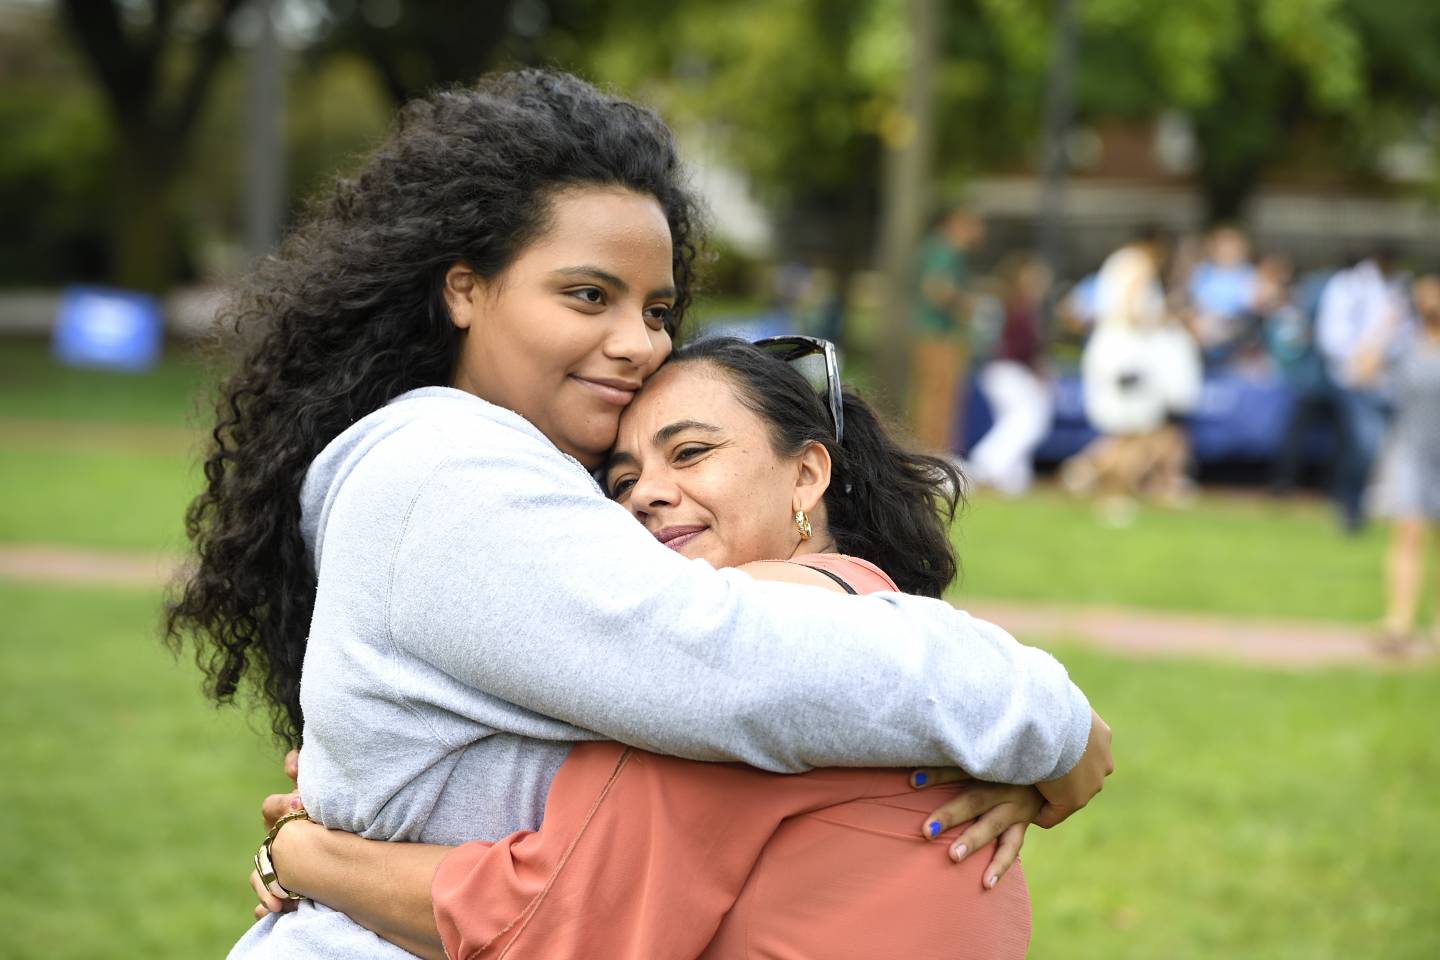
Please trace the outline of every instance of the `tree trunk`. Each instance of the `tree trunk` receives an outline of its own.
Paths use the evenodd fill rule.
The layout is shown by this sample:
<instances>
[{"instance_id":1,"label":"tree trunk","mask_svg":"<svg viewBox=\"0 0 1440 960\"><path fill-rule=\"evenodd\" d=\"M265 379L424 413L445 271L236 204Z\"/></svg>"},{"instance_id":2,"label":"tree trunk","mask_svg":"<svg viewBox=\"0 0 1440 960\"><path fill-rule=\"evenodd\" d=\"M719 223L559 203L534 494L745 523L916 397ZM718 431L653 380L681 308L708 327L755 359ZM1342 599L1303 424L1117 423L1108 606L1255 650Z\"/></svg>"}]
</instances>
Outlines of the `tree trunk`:
<instances>
[{"instance_id":1,"label":"tree trunk","mask_svg":"<svg viewBox=\"0 0 1440 960\"><path fill-rule=\"evenodd\" d=\"M111 242L111 274L118 285L125 288L155 293L163 292L176 278L180 265L179 240L171 206L169 185L174 172L169 161L160 159L164 152L143 144L135 144L122 135L115 169Z\"/></svg>"},{"instance_id":2,"label":"tree trunk","mask_svg":"<svg viewBox=\"0 0 1440 960\"><path fill-rule=\"evenodd\" d=\"M1211 225L1242 220L1246 205L1257 187L1266 164L1264 160L1258 158L1253 162L1244 164L1208 165L1202 163L1200 174L1206 212L1207 223Z\"/></svg>"},{"instance_id":3,"label":"tree trunk","mask_svg":"<svg viewBox=\"0 0 1440 960\"><path fill-rule=\"evenodd\" d=\"M914 255L923 228L929 199L931 150L934 137L934 74L938 53L939 17L938 0L908 0L911 67L907 78L903 108L887 137L883 168L881 259L884 276L885 299L876 399L892 416L904 414L908 377Z\"/></svg>"}]
</instances>

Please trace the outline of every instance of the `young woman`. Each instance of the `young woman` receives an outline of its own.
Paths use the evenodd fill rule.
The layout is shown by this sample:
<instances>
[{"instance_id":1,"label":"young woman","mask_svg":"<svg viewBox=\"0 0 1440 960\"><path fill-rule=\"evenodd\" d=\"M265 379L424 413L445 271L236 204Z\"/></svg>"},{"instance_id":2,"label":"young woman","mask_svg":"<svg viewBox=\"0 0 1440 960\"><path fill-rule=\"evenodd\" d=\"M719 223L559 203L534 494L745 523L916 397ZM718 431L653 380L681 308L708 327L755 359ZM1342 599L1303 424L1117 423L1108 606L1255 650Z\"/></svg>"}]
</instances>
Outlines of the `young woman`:
<instances>
[{"instance_id":1,"label":"young woman","mask_svg":"<svg viewBox=\"0 0 1440 960\"><path fill-rule=\"evenodd\" d=\"M904 775L891 771L830 769L794 776L768 774L735 764L705 764L654 755L603 742L576 745L553 781L542 828L490 844L403 851L397 871L386 855L405 846L345 837L299 822L278 832L273 851L289 887L371 918L381 934L417 931L408 942L425 955L448 956L741 958L747 956L950 957L1023 957L1028 939L1030 906L1021 876L997 887L1042 799L1033 787L972 786L935 811L936 790L917 795ZM842 592L908 591L935 596L948 585L956 566L947 528L957 502L960 479L948 462L898 448L863 401L839 390L837 373L819 378L823 393L834 398L829 412L801 373L739 340L710 339L676 352L627 410L604 476L608 492L670 549L715 565ZM984 816L951 843L978 851L1004 831L1000 849L959 869L924 841L993 802ZM429 887L428 874L402 866L430 857L438 933L427 912L406 918L401 904L423 903L423 891L397 897L397 875ZM784 337L777 348L805 352L820 345Z\"/></svg>"},{"instance_id":2,"label":"young woman","mask_svg":"<svg viewBox=\"0 0 1440 960\"><path fill-rule=\"evenodd\" d=\"M308 811L323 824L374 838L457 844L535 828L553 775L575 742L602 738L690 759L737 760L778 772L842 764L958 766L992 781L1037 782L1060 817L1098 791L1109 761L1105 728L1055 660L935 600L894 595L851 598L720 572L664 548L600 492L590 474L614 442L620 413L663 360L689 298L696 220L668 130L654 115L566 76L528 72L489 78L473 89L446 91L405 108L393 136L244 284L228 314L245 344L238 371L223 387L204 489L187 518L199 562L170 611L171 636L193 635L214 696L228 701L247 677L264 693L280 737L304 744L299 787ZM340 913L310 904L257 924L236 947L235 956L391 956L399 952ZM874 722L874 703L888 704L884 724Z\"/></svg>"}]
</instances>

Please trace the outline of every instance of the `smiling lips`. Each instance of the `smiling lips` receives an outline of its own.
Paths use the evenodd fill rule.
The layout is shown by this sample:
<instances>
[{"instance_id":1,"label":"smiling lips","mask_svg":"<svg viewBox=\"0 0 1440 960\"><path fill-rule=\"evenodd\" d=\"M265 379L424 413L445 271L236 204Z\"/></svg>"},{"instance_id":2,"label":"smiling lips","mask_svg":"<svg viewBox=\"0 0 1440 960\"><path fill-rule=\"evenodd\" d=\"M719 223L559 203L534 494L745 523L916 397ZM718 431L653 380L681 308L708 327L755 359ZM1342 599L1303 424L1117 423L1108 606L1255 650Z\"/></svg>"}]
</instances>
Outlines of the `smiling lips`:
<instances>
[{"instance_id":1,"label":"smiling lips","mask_svg":"<svg viewBox=\"0 0 1440 960\"><path fill-rule=\"evenodd\" d=\"M624 406L629 404L641 386L640 382L611 378L588 378L573 374L571 377L606 402L619 406Z\"/></svg>"},{"instance_id":2,"label":"smiling lips","mask_svg":"<svg viewBox=\"0 0 1440 960\"><path fill-rule=\"evenodd\" d=\"M652 533L658 541L669 548L678 552L684 546L707 528L703 525L665 527Z\"/></svg>"}]
</instances>

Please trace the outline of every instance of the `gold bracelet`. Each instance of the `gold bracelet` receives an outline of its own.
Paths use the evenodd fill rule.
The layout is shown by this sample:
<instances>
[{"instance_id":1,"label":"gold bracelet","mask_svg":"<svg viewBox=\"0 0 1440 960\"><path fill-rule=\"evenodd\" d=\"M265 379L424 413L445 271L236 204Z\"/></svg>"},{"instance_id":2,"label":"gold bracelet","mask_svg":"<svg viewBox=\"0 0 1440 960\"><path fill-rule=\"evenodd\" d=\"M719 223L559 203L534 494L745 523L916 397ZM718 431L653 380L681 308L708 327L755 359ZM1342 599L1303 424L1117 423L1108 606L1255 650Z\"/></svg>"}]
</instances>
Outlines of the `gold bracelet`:
<instances>
[{"instance_id":1,"label":"gold bracelet","mask_svg":"<svg viewBox=\"0 0 1440 960\"><path fill-rule=\"evenodd\" d=\"M278 819L269 831L255 854L254 861L255 868L265 888L279 890L283 899L294 901L305 898L288 890L278 880L273 862L271 846L281 827L292 821L300 819L310 820L308 813L302 809L285 815Z\"/></svg>"}]
</instances>

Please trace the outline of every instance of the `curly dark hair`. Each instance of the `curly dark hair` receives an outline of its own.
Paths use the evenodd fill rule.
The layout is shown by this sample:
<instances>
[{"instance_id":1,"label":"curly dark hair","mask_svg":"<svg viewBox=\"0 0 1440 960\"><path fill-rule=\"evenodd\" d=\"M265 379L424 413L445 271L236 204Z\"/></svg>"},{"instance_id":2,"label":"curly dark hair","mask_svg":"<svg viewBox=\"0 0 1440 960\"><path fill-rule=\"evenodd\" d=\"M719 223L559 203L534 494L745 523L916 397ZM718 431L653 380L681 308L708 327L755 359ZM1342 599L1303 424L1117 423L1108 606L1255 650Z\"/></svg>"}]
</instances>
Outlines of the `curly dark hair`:
<instances>
[{"instance_id":1,"label":"curly dark hair","mask_svg":"<svg viewBox=\"0 0 1440 960\"><path fill-rule=\"evenodd\" d=\"M177 654L192 637L208 696L229 703L243 683L254 683L280 741L297 745L302 727L300 672L315 599L316 574L300 531L300 491L308 466L326 445L354 422L412 388L451 383L460 340L442 296L445 272L460 261L485 278L495 277L548 228L551 197L568 186L620 186L656 198L671 228L676 299L672 322L677 328L690 302L701 222L669 129L656 113L605 93L570 75L531 70L488 76L472 87L444 90L404 106L392 132L353 178L340 179L283 244L240 283L217 319L245 343L237 368L219 389L202 491L189 507L185 522L197 561L167 606L165 640Z\"/></svg>"},{"instance_id":2,"label":"curly dark hair","mask_svg":"<svg viewBox=\"0 0 1440 960\"><path fill-rule=\"evenodd\" d=\"M823 499L829 530L839 552L868 560L886 572L904 592L938 598L956 577L960 566L948 529L963 504L965 481L959 470L946 460L905 449L871 406L848 386L842 393L843 442L837 442L830 413L807 379L791 365L742 340L722 336L698 340L672 353L666 364L703 363L713 366L735 386L739 400L768 424L773 448L783 456L797 455L811 442L823 443L832 458L832 477Z\"/></svg>"}]
</instances>

